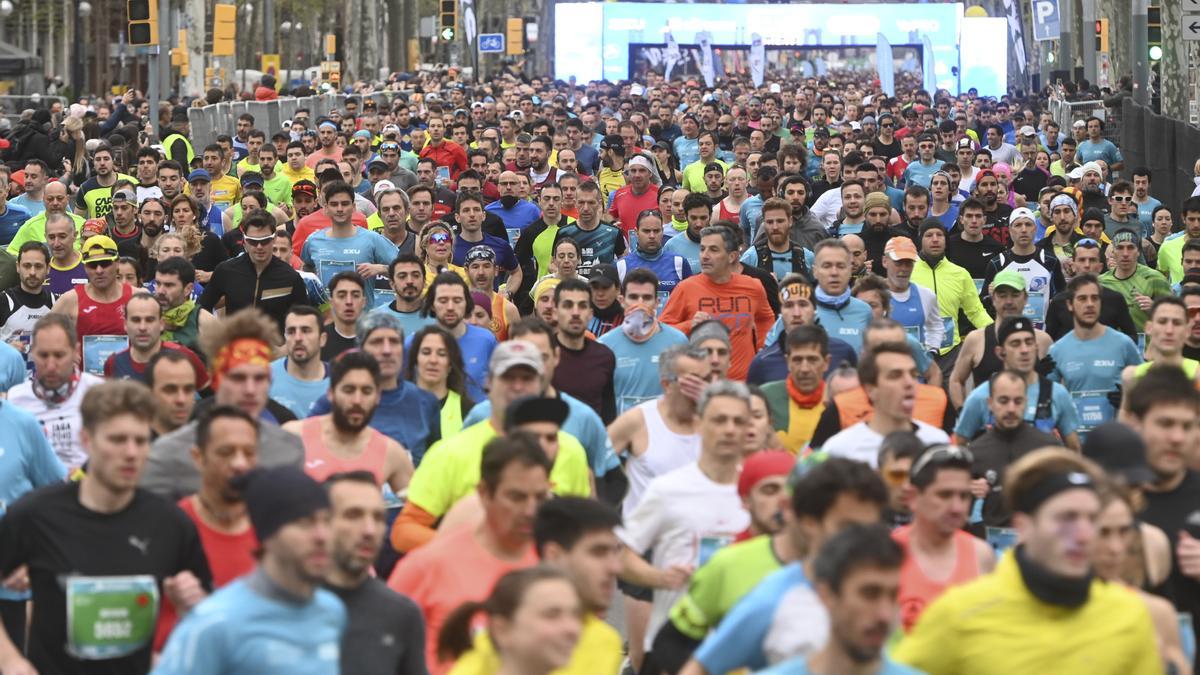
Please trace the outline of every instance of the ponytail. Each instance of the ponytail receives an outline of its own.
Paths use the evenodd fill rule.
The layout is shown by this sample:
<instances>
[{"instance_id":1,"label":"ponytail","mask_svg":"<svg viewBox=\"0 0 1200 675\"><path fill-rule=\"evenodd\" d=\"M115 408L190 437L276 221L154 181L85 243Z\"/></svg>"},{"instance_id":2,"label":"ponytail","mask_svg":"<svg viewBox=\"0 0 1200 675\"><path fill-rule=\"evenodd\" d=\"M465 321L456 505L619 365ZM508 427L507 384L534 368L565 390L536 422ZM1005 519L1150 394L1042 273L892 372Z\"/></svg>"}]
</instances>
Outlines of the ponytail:
<instances>
[{"instance_id":1,"label":"ponytail","mask_svg":"<svg viewBox=\"0 0 1200 675\"><path fill-rule=\"evenodd\" d=\"M450 613L442 624L437 640L437 650L438 658L444 661L454 661L472 648L471 624L475 616L486 607L484 602L469 601L461 605Z\"/></svg>"}]
</instances>

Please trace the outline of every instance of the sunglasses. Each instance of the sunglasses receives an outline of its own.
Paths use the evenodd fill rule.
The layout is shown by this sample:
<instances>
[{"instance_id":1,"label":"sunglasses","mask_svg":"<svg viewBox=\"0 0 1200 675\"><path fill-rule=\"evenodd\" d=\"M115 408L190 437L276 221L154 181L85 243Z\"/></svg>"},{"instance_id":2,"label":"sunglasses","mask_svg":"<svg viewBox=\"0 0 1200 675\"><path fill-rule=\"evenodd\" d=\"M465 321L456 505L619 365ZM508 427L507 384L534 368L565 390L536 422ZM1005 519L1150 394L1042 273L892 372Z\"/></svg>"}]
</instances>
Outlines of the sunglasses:
<instances>
[{"instance_id":1,"label":"sunglasses","mask_svg":"<svg viewBox=\"0 0 1200 675\"><path fill-rule=\"evenodd\" d=\"M897 487L901 486L908 481L910 473L903 469L891 469L882 472L882 476L886 483L893 487Z\"/></svg>"},{"instance_id":2,"label":"sunglasses","mask_svg":"<svg viewBox=\"0 0 1200 675\"><path fill-rule=\"evenodd\" d=\"M243 239L244 243L252 247L265 246L270 244L274 241L275 237L273 234L268 236L253 238L255 237L244 236Z\"/></svg>"},{"instance_id":3,"label":"sunglasses","mask_svg":"<svg viewBox=\"0 0 1200 675\"><path fill-rule=\"evenodd\" d=\"M435 244L442 244L450 242L450 235L445 232L436 232L431 234L429 238L430 243Z\"/></svg>"},{"instance_id":4,"label":"sunglasses","mask_svg":"<svg viewBox=\"0 0 1200 675\"><path fill-rule=\"evenodd\" d=\"M953 445L942 445L926 450L913 464L910 471L910 476L917 476L926 468L932 465L938 465L952 461L963 462L973 464L974 460L973 455L969 450Z\"/></svg>"},{"instance_id":5,"label":"sunglasses","mask_svg":"<svg viewBox=\"0 0 1200 675\"><path fill-rule=\"evenodd\" d=\"M1133 198L1132 196L1113 196L1109 198L1115 203L1125 203L1132 202Z\"/></svg>"},{"instance_id":6,"label":"sunglasses","mask_svg":"<svg viewBox=\"0 0 1200 675\"><path fill-rule=\"evenodd\" d=\"M100 269L107 268L115 264L116 260L108 259L110 260L105 260L89 262L85 263L85 267L92 269Z\"/></svg>"}]
</instances>

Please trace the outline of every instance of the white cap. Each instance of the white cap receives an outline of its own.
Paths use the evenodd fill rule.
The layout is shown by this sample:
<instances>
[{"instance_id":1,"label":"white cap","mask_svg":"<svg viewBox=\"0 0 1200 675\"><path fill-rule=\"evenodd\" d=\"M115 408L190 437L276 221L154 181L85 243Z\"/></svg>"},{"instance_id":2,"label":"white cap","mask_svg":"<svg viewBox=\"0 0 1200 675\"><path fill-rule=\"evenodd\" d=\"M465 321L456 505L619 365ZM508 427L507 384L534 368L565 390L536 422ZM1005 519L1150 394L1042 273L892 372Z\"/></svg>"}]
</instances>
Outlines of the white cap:
<instances>
[{"instance_id":1,"label":"white cap","mask_svg":"<svg viewBox=\"0 0 1200 675\"><path fill-rule=\"evenodd\" d=\"M393 124L389 124L384 126L381 130L381 136L385 136L391 133L398 135L400 134L400 129L398 125Z\"/></svg>"},{"instance_id":2,"label":"white cap","mask_svg":"<svg viewBox=\"0 0 1200 675\"><path fill-rule=\"evenodd\" d=\"M781 87L779 83L771 83L769 86L769 91L772 93L781 93Z\"/></svg>"},{"instance_id":3,"label":"white cap","mask_svg":"<svg viewBox=\"0 0 1200 675\"><path fill-rule=\"evenodd\" d=\"M1068 173L1068 178L1074 181L1078 181L1082 179L1083 173L1082 167L1077 167Z\"/></svg>"},{"instance_id":4,"label":"white cap","mask_svg":"<svg viewBox=\"0 0 1200 675\"><path fill-rule=\"evenodd\" d=\"M1036 131L1034 127L1029 125L1026 125L1020 128L1020 136L1036 136Z\"/></svg>"},{"instance_id":5,"label":"white cap","mask_svg":"<svg viewBox=\"0 0 1200 675\"><path fill-rule=\"evenodd\" d=\"M1086 128L1086 120L1076 120L1072 125L1073 128Z\"/></svg>"},{"instance_id":6,"label":"white cap","mask_svg":"<svg viewBox=\"0 0 1200 675\"><path fill-rule=\"evenodd\" d=\"M382 191L396 188L395 184L389 180L381 180L373 186L372 195L377 195Z\"/></svg>"},{"instance_id":7,"label":"white cap","mask_svg":"<svg viewBox=\"0 0 1200 675\"><path fill-rule=\"evenodd\" d=\"M630 88L630 95L635 96L641 96L644 94L645 90L643 86L639 84L633 84Z\"/></svg>"}]
</instances>

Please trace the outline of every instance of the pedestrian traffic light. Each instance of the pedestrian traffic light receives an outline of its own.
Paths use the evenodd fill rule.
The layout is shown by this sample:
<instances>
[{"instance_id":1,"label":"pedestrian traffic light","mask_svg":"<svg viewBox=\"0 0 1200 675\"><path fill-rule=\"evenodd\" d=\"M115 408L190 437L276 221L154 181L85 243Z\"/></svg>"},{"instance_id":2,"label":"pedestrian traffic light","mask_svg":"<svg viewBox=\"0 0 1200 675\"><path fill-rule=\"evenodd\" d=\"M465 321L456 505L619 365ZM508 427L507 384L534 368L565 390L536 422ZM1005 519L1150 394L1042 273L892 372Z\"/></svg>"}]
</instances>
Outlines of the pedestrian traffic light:
<instances>
[{"instance_id":1,"label":"pedestrian traffic light","mask_svg":"<svg viewBox=\"0 0 1200 675\"><path fill-rule=\"evenodd\" d=\"M1109 26L1108 19L1097 19L1095 22L1095 51L1107 53L1109 50Z\"/></svg>"},{"instance_id":2,"label":"pedestrian traffic light","mask_svg":"<svg viewBox=\"0 0 1200 675\"><path fill-rule=\"evenodd\" d=\"M216 4L214 8L213 39L212 56L235 56L235 46L237 19L237 6L232 4Z\"/></svg>"},{"instance_id":3,"label":"pedestrian traffic light","mask_svg":"<svg viewBox=\"0 0 1200 675\"><path fill-rule=\"evenodd\" d=\"M439 27L439 36L442 41L453 41L456 37L456 28L458 20L458 0L440 0Z\"/></svg>"},{"instance_id":4,"label":"pedestrian traffic light","mask_svg":"<svg viewBox=\"0 0 1200 675\"><path fill-rule=\"evenodd\" d=\"M1163 53L1162 43L1161 7L1154 6L1147 8L1147 35L1148 55L1150 62L1156 62L1161 61Z\"/></svg>"},{"instance_id":5,"label":"pedestrian traffic light","mask_svg":"<svg viewBox=\"0 0 1200 675\"><path fill-rule=\"evenodd\" d=\"M128 12L127 41L130 45L145 46L159 44L158 27L157 0L128 0L127 7Z\"/></svg>"}]
</instances>

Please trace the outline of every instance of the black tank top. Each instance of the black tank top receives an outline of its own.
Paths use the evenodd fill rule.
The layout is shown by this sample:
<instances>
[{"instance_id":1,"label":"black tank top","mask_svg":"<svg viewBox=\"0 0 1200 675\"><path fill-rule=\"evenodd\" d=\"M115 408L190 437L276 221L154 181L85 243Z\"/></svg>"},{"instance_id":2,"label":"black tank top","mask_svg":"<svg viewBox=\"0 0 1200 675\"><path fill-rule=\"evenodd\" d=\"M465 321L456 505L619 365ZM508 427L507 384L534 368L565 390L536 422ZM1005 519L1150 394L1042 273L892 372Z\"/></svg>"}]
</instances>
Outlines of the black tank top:
<instances>
[{"instance_id":1,"label":"black tank top","mask_svg":"<svg viewBox=\"0 0 1200 675\"><path fill-rule=\"evenodd\" d=\"M982 355L978 363L972 370L973 382L976 387L988 381L991 376L1003 368L1003 364L995 352L997 344L996 326L992 324L983 328L985 342Z\"/></svg>"}]
</instances>

